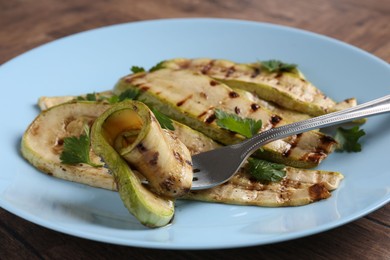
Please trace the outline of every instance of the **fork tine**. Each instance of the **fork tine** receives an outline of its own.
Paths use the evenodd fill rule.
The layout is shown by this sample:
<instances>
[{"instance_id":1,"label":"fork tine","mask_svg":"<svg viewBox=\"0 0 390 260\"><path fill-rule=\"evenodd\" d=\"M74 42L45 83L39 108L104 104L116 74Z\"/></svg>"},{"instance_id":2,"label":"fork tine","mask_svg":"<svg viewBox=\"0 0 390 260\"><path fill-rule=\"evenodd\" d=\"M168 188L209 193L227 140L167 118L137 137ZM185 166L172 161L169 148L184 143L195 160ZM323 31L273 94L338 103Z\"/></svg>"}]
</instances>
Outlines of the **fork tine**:
<instances>
[{"instance_id":1,"label":"fork tine","mask_svg":"<svg viewBox=\"0 0 390 260\"><path fill-rule=\"evenodd\" d=\"M191 190L206 189L220 184L230 179L244 162L246 158L263 145L281 138L323 127L334 125L345 122L374 115L390 112L390 94L381 98L376 99L342 111L336 112L294 123L270 129L254 136L238 144L227 146L214 150L198 154L192 157L195 181L194 179ZM220 162L223 157L223 163Z\"/></svg>"},{"instance_id":2,"label":"fork tine","mask_svg":"<svg viewBox=\"0 0 390 260\"><path fill-rule=\"evenodd\" d=\"M242 160L240 156L241 151L233 149L231 146L226 146L218 149L198 154L192 157L193 167L193 181L192 185L191 190L207 189L222 183L230 179L239 168L242 164ZM224 164L217 163L221 161L221 158L224 158ZM212 172L209 171L212 169Z\"/></svg>"}]
</instances>

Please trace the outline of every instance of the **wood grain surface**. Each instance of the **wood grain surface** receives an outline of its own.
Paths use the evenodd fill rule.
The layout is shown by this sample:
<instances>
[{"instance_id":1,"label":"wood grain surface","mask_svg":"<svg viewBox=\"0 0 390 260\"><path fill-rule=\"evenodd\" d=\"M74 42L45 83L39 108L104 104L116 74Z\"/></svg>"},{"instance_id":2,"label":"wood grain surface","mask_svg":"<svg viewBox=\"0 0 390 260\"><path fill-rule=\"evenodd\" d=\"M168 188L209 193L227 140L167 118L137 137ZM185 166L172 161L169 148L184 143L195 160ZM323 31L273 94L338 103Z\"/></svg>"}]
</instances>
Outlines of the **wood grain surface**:
<instances>
[{"instance_id":1,"label":"wood grain surface","mask_svg":"<svg viewBox=\"0 0 390 260\"><path fill-rule=\"evenodd\" d=\"M285 1L281 0L212 0L208 1L194 0L175 1L171 0L129 0L98 0L94 1L80 0L57 1L53 0L0 0L0 64L5 62L37 46L71 34L108 25L134 21L165 18L188 17L210 17L233 18L274 23L303 29L329 36L346 42L367 51L388 62L390 61L390 0L330 0L326 1L304 0ZM149 249L119 246L82 239L53 231L26 221L0 208L0 259L168 259L260 259L390 259L390 205L388 204L380 209L360 219L340 227L312 236L276 244L261 246L220 250L188 250L182 251Z\"/></svg>"}]
</instances>

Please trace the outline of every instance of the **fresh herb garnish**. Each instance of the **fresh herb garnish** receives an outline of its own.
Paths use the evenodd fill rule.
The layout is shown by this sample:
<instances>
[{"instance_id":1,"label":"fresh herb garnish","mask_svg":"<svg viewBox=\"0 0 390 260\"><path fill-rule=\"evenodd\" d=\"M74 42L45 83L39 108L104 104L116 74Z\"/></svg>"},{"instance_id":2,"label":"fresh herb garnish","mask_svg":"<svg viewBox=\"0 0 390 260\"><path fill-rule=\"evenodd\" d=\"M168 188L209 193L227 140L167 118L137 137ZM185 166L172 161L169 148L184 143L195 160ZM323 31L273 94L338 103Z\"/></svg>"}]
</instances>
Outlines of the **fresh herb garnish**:
<instances>
[{"instance_id":1,"label":"fresh herb garnish","mask_svg":"<svg viewBox=\"0 0 390 260\"><path fill-rule=\"evenodd\" d=\"M127 89L118 96L116 95L114 95L107 99L110 104L113 104L124 101L125 100L136 100L140 94L140 91L137 89Z\"/></svg>"},{"instance_id":2,"label":"fresh herb garnish","mask_svg":"<svg viewBox=\"0 0 390 260\"><path fill-rule=\"evenodd\" d=\"M151 72L164 68L164 66L163 66L165 61L162 61L156 64L156 65L151 68L150 68L149 72Z\"/></svg>"},{"instance_id":3,"label":"fresh herb garnish","mask_svg":"<svg viewBox=\"0 0 390 260\"><path fill-rule=\"evenodd\" d=\"M140 90L138 89L127 89L118 96L118 101L120 102L128 99L133 100L137 99L140 94Z\"/></svg>"},{"instance_id":4,"label":"fresh herb garnish","mask_svg":"<svg viewBox=\"0 0 390 260\"><path fill-rule=\"evenodd\" d=\"M151 108L151 110L155 116L162 128L164 128L170 130L175 130L172 120L164 114L153 108Z\"/></svg>"},{"instance_id":5,"label":"fresh herb garnish","mask_svg":"<svg viewBox=\"0 0 390 260\"><path fill-rule=\"evenodd\" d=\"M107 96L103 96L97 93L89 93L84 96L77 96L76 100L81 101L86 101L99 102L106 101L111 104L114 104L128 99L133 100L137 99L141 92L137 89L127 89L118 96L117 95Z\"/></svg>"},{"instance_id":6,"label":"fresh herb garnish","mask_svg":"<svg viewBox=\"0 0 390 260\"><path fill-rule=\"evenodd\" d=\"M361 143L360 145L359 140L363 135L364 137L365 133L363 129L359 129L359 126L356 126L349 129L344 128L340 127L337 130L335 135L335 139L338 143L338 148L337 146L336 151L358 152L360 152L362 148L361 147Z\"/></svg>"},{"instance_id":7,"label":"fresh herb garnish","mask_svg":"<svg viewBox=\"0 0 390 260\"><path fill-rule=\"evenodd\" d=\"M269 61L264 61L260 62L262 67L264 68L270 72L293 72L296 70L297 66L296 64L285 63L281 61L277 60L267 60Z\"/></svg>"},{"instance_id":8,"label":"fresh herb garnish","mask_svg":"<svg viewBox=\"0 0 390 260\"><path fill-rule=\"evenodd\" d=\"M217 119L216 123L220 127L231 131L242 135L247 138L249 138L258 133L262 126L262 121L260 120L257 121L253 119L249 118L242 118L234 114L227 113L219 109L215 109L215 114Z\"/></svg>"},{"instance_id":9,"label":"fresh herb garnish","mask_svg":"<svg viewBox=\"0 0 390 260\"><path fill-rule=\"evenodd\" d=\"M260 181L267 182L277 182L281 180L285 177L286 173L285 165L270 162L258 159L250 158L248 159L250 172L254 178Z\"/></svg>"},{"instance_id":10,"label":"fresh herb garnish","mask_svg":"<svg viewBox=\"0 0 390 260\"><path fill-rule=\"evenodd\" d=\"M93 93L88 93L84 96L86 97L81 96L77 96L77 100L82 101L97 101L98 99L97 95L94 91Z\"/></svg>"},{"instance_id":11,"label":"fresh herb garnish","mask_svg":"<svg viewBox=\"0 0 390 260\"><path fill-rule=\"evenodd\" d=\"M119 100L119 96L115 95L112 96L106 99L107 100L109 104L114 104L120 102Z\"/></svg>"},{"instance_id":12,"label":"fresh herb garnish","mask_svg":"<svg viewBox=\"0 0 390 260\"><path fill-rule=\"evenodd\" d=\"M146 70L142 67L136 66L132 66L130 70L134 73L146 72L144 71Z\"/></svg>"},{"instance_id":13,"label":"fresh herb garnish","mask_svg":"<svg viewBox=\"0 0 390 260\"><path fill-rule=\"evenodd\" d=\"M85 133L78 137L74 136L64 138L63 150L60 156L61 162L65 164L76 165L74 164L84 163L94 167L101 167L103 164L97 164L92 162L89 155L90 147L90 141L89 128L87 125L83 128Z\"/></svg>"},{"instance_id":14,"label":"fresh herb garnish","mask_svg":"<svg viewBox=\"0 0 390 260\"><path fill-rule=\"evenodd\" d=\"M86 100L89 101L96 101L97 99L96 93L89 93L87 94L86 95Z\"/></svg>"}]
</instances>

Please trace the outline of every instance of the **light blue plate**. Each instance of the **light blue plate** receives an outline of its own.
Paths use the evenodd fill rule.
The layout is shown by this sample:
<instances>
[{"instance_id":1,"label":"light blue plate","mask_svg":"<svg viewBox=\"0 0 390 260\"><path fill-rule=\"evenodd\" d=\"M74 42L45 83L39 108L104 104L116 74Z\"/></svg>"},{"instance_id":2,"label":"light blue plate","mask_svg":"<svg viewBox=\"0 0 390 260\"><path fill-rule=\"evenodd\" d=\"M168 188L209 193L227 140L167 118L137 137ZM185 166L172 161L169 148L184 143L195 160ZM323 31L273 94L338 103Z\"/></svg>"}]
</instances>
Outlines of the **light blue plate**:
<instances>
[{"instance_id":1,"label":"light blue plate","mask_svg":"<svg viewBox=\"0 0 390 260\"><path fill-rule=\"evenodd\" d=\"M308 79L330 96L338 101L355 96L361 103L390 93L390 66L385 62L361 50L333 39L300 30L274 25L243 21L211 19L172 19L122 24L81 33L46 44L11 60L0 67L0 82L2 97L0 140L1 163L0 182L0 206L25 219L51 229L84 238L117 244L150 248L187 249L225 248L265 244L297 238L321 232L347 223L363 216L387 203L390 199L390 171L388 167L390 140L390 116L386 115L370 118L364 128L367 133L363 140L363 152L350 154L333 154L320 168L342 172L346 176L340 188L332 193L332 198L306 206L286 208L266 208L181 201L177 203L177 211L172 225L158 229L148 229L139 224L127 211L116 193L56 179L40 173L21 158L19 148L22 134L38 113L35 103L40 95L75 95L110 89L118 78L128 73L132 65L151 67L161 60L178 57L206 57L230 59L239 62L252 62L257 60L278 59L288 62L297 63Z\"/></svg>"}]
</instances>

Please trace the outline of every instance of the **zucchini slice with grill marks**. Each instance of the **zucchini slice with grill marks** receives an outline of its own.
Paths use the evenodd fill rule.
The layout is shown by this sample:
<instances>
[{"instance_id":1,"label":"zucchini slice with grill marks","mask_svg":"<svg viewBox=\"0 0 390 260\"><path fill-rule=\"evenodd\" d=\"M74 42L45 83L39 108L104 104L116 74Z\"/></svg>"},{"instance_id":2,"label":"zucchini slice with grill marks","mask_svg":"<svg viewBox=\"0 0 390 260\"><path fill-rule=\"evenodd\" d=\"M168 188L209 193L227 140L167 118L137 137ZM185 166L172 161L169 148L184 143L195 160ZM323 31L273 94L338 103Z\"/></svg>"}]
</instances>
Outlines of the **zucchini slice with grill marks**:
<instances>
[{"instance_id":1,"label":"zucchini slice with grill marks","mask_svg":"<svg viewBox=\"0 0 390 260\"><path fill-rule=\"evenodd\" d=\"M168 224L174 215L174 204L172 199L159 196L147 189L141 182L144 178L138 173L131 170L127 164L112 147L104 145L104 138L100 138L96 122L98 117L111 107L110 105L91 102L71 102L52 107L40 113L30 125L23 136L21 146L22 155L34 166L43 172L56 177L105 189L118 190L124 204L133 215L143 224L150 227L159 227ZM104 156L106 167L95 167L82 163L71 165L61 163L60 157L63 147L64 139L68 137L77 137L84 133L85 125L91 126L93 123L96 131L92 131L92 139L99 144L96 150L90 150L91 160L96 164L101 163L101 155Z\"/></svg>"},{"instance_id":2,"label":"zucchini slice with grill marks","mask_svg":"<svg viewBox=\"0 0 390 260\"><path fill-rule=\"evenodd\" d=\"M21 148L22 155L34 166L41 171L47 174L58 178L108 189L116 189L116 184L108 170L103 167L95 167L85 164L70 165L61 163L60 156L62 152L65 138L73 136L79 136L84 133L84 126L87 125L91 126L97 117L110 107L108 104L97 104L89 102L71 102L52 107L46 110L41 112L29 126L22 137ZM100 158L91 151L90 156L93 162L100 163Z\"/></svg>"},{"instance_id":3,"label":"zucchini slice with grill marks","mask_svg":"<svg viewBox=\"0 0 390 260\"><path fill-rule=\"evenodd\" d=\"M278 115L292 123L312 118L312 116L293 110L287 109L276 104L272 102L261 99L256 95L251 92L241 89L235 89L234 87L234 91L238 93L241 96L245 97L253 102L253 103L265 108L269 110L269 111Z\"/></svg>"},{"instance_id":4,"label":"zucchini slice with grill marks","mask_svg":"<svg viewBox=\"0 0 390 260\"><path fill-rule=\"evenodd\" d=\"M176 70L181 69L196 71L214 78L224 83L233 88L240 88L255 93L261 98L265 100L274 102L283 107L294 110L314 116L320 115L335 111L336 102L323 93L306 79L300 71L296 69L291 72L270 72L262 67L261 62L250 64L241 64L232 62L227 60L211 59L174 59L163 62L162 67Z\"/></svg>"},{"instance_id":5,"label":"zucchini slice with grill marks","mask_svg":"<svg viewBox=\"0 0 390 260\"><path fill-rule=\"evenodd\" d=\"M168 223L173 213L173 205L171 200L156 196L156 194L149 191L140 181L144 179L137 171L131 170L123 159L114 151L112 146L104 147L104 140L99 141L99 148L95 147L96 151L100 149L107 167L100 167L96 168L85 164L67 165L60 163L59 155L63 138L80 134L84 124L91 124L95 119L112 106L104 104L89 102L78 102L69 104L61 105L56 108L46 110L35 120L25 134L22 151L31 162L40 169L57 177L111 190L119 190L117 183L125 183L130 181L132 189L128 188L121 191L126 202L140 221L150 227L162 226ZM225 203L264 206L275 206L300 205L312 202L319 199L327 198L330 194L323 190L323 186L329 191L337 188L343 176L335 172L299 169L288 167L286 176L281 183L274 183L270 185L264 185L250 177L248 170L245 166L240 172L227 183L219 187L203 191L192 191L181 197L185 199ZM221 146L211 139L185 125L174 121L175 134L189 149L192 154L213 149ZM92 149L90 155L96 163L101 161ZM92 134L96 144L96 133L101 133L94 130ZM118 172L114 175L109 169ZM138 203L132 200L144 200ZM30 131L35 133L32 137ZM121 180L115 181L120 176ZM42 143L48 144L42 147Z\"/></svg>"},{"instance_id":6,"label":"zucchini slice with grill marks","mask_svg":"<svg viewBox=\"0 0 390 260\"><path fill-rule=\"evenodd\" d=\"M220 109L229 113L233 113L245 118L251 118L262 121L262 131L269 129L276 126L289 123L288 119L282 117L240 95L228 86L200 73L188 70L181 70L161 69L148 73L139 73L126 76L119 80L113 91L117 95L128 89L139 89L141 93L139 99L151 106L156 108L168 116L201 132L215 140L224 144L230 144L240 142L244 137L221 128L216 123L215 109ZM315 167L333 150L335 142L332 138L316 131L312 131L273 142L264 146L262 152L257 153L257 156L273 161L296 167L305 168Z\"/></svg>"},{"instance_id":7,"label":"zucchini slice with grill marks","mask_svg":"<svg viewBox=\"0 0 390 260\"><path fill-rule=\"evenodd\" d=\"M242 167L236 175L232 177L229 181L223 184L206 190L192 191L184 196L185 199L196 200L211 202L240 205L247 205L267 207L300 206L331 197L331 191L337 188L344 177L338 172L311 170L286 167L286 176L279 182L263 183L254 179L250 174L247 167Z\"/></svg>"}]
</instances>

